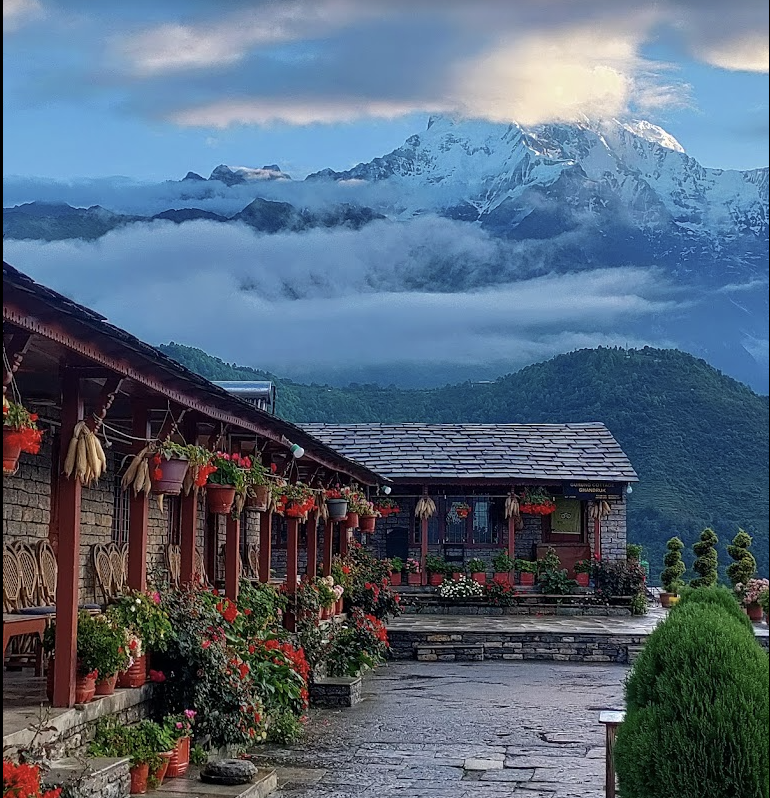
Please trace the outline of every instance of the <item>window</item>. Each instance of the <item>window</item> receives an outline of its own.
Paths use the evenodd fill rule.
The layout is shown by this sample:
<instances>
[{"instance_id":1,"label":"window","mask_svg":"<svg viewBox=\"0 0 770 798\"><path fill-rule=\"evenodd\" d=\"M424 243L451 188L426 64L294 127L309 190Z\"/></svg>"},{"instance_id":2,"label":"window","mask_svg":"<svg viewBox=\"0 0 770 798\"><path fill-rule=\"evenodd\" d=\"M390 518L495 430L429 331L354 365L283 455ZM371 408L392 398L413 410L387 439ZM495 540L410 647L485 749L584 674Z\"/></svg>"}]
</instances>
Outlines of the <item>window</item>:
<instances>
[{"instance_id":1,"label":"window","mask_svg":"<svg viewBox=\"0 0 770 798\"><path fill-rule=\"evenodd\" d=\"M272 513L271 544L273 549L285 549L287 544L287 528L286 519L276 513Z\"/></svg>"},{"instance_id":2,"label":"window","mask_svg":"<svg viewBox=\"0 0 770 798\"><path fill-rule=\"evenodd\" d=\"M118 544L128 543L129 531L130 507L130 491L123 491L121 487L121 476L116 476L114 480L114 488L113 511L111 535L112 541Z\"/></svg>"},{"instance_id":3,"label":"window","mask_svg":"<svg viewBox=\"0 0 770 798\"><path fill-rule=\"evenodd\" d=\"M473 535L472 542L476 544L481 544L494 545L498 543L497 525L494 521L493 514L494 507L492 501L487 497L480 497L473 500L473 511L472 515L473 523Z\"/></svg>"},{"instance_id":4,"label":"window","mask_svg":"<svg viewBox=\"0 0 770 798\"><path fill-rule=\"evenodd\" d=\"M179 545L181 541L181 500L179 496L164 496L164 503L167 508L167 538L169 543Z\"/></svg>"},{"instance_id":5,"label":"window","mask_svg":"<svg viewBox=\"0 0 770 798\"><path fill-rule=\"evenodd\" d=\"M459 518L454 510L454 505L462 503L468 503L466 497L447 497L441 504L442 513L444 520L444 531L443 542L446 544L457 544L466 542L468 527L468 518Z\"/></svg>"}]
</instances>

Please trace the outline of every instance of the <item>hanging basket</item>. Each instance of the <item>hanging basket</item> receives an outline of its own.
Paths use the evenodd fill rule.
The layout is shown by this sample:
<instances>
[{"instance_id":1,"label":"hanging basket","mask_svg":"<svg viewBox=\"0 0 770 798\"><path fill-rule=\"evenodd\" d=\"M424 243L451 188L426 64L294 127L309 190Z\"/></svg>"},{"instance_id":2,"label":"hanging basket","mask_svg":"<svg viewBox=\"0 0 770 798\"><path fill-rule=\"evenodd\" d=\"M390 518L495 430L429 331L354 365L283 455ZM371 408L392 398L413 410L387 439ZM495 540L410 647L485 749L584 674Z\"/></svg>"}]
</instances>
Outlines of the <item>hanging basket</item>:
<instances>
[{"instance_id":1,"label":"hanging basket","mask_svg":"<svg viewBox=\"0 0 770 798\"><path fill-rule=\"evenodd\" d=\"M376 515L361 515L359 518L359 530L363 533L372 533L375 531L376 521Z\"/></svg>"},{"instance_id":2,"label":"hanging basket","mask_svg":"<svg viewBox=\"0 0 770 798\"><path fill-rule=\"evenodd\" d=\"M253 492L251 492L247 495L245 507L248 509L263 512L268 509L268 505L270 492L268 486L265 485L253 486Z\"/></svg>"},{"instance_id":3,"label":"hanging basket","mask_svg":"<svg viewBox=\"0 0 770 798\"><path fill-rule=\"evenodd\" d=\"M326 499L326 505L328 509L329 517L330 521L342 521L348 514L348 502L346 499L334 498Z\"/></svg>"},{"instance_id":4,"label":"hanging basket","mask_svg":"<svg viewBox=\"0 0 770 798\"><path fill-rule=\"evenodd\" d=\"M345 521L345 525L347 529L354 528L359 528L359 514L356 512L348 512Z\"/></svg>"},{"instance_id":5,"label":"hanging basket","mask_svg":"<svg viewBox=\"0 0 770 798\"><path fill-rule=\"evenodd\" d=\"M151 492L156 495L160 494L167 495L180 495L188 467L188 459L174 458L169 459L161 458L161 463L155 466L150 465Z\"/></svg>"},{"instance_id":6,"label":"hanging basket","mask_svg":"<svg viewBox=\"0 0 770 798\"><path fill-rule=\"evenodd\" d=\"M235 487L228 485L221 485L209 483L206 487L206 492L207 506L210 513L215 514L230 514L234 503L236 492Z\"/></svg>"},{"instance_id":7,"label":"hanging basket","mask_svg":"<svg viewBox=\"0 0 770 798\"><path fill-rule=\"evenodd\" d=\"M11 433L16 431L5 427L3 429L3 475L11 475L15 473L18 467L18 462L21 452L21 445L14 438L19 439Z\"/></svg>"}]
</instances>

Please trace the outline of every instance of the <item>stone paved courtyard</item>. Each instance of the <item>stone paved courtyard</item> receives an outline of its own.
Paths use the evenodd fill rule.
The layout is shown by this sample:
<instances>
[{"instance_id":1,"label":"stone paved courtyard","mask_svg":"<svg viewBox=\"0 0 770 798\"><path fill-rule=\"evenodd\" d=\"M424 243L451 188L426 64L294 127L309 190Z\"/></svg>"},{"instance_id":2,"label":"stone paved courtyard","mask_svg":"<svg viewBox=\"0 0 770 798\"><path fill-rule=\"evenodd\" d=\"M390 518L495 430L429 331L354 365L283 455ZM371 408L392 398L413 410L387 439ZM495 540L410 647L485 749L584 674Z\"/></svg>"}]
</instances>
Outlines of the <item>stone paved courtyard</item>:
<instances>
[{"instance_id":1,"label":"stone paved courtyard","mask_svg":"<svg viewBox=\"0 0 770 798\"><path fill-rule=\"evenodd\" d=\"M622 707L622 684L627 672L625 667L545 662L432 664L407 661L388 664L366 678L364 702L351 709L314 711L306 740L294 748L270 748L263 751L264 760L279 768L280 798L372 798L390 794L411 798L602 798L604 765L603 730L598 724L599 710Z\"/></svg>"}]
</instances>

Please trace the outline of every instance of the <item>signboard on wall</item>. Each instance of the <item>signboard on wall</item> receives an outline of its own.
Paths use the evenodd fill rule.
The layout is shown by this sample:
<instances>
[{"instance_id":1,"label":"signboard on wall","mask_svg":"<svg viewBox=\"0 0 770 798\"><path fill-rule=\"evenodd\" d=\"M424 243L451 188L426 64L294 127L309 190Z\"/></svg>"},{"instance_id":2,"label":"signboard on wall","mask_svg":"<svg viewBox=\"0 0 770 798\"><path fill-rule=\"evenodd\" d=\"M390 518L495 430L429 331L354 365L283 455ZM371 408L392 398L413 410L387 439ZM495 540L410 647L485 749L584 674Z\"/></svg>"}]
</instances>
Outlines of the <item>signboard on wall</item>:
<instances>
[{"instance_id":1,"label":"signboard on wall","mask_svg":"<svg viewBox=\"0 0 770 798\"><path fill-rule=\"evenodd\" d=\"M573 482L568 482L563 484L563 497L591 501L596 500L617 500L621 498L623 493L623 483L612 482L606 483L604 482L577 481Z\"/></svg>"}]
</instances>

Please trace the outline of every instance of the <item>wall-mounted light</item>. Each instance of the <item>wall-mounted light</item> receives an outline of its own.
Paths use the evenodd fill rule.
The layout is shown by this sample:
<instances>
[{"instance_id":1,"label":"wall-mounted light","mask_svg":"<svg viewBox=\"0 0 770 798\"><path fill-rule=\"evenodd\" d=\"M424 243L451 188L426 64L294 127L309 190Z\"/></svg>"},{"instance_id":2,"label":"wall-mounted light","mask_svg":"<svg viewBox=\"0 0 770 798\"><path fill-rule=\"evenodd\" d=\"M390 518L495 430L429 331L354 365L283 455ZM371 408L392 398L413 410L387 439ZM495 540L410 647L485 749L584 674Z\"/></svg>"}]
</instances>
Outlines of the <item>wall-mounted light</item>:
<instances>
[{"instance_id":1,"label":"wall-mounted light","mask_svg":"<svg viewBox=\"0 0 770 798\"><path fill-rule=\"evenodd\" d=\"M631 495L633 493L633 489L631 485L629 484L628 484L626 489L626 493L629 495Z\"/></svg>"},{"instance_id":2,"label":"wall-mounted light","mask_svg":"<svg viewBox=\"0 0 770 798\"><path fill-rule=\"evenodd\" d=\"M303 458L305 452L304 448L296 444L291 444L290 448L290 452L295 459Z\"/></svg>"},{"instance_id":3,"label":"wall-mounted light","mask_svg":"<svg viewBox=\"0 0 770 798\"><path fill-rule=\"evenodd\" d=\"M387 485L381 487L382 493L385 495L389 495L391 492L391 487Z\"/></svg>"}]
</instances>

